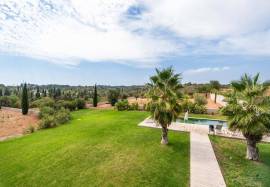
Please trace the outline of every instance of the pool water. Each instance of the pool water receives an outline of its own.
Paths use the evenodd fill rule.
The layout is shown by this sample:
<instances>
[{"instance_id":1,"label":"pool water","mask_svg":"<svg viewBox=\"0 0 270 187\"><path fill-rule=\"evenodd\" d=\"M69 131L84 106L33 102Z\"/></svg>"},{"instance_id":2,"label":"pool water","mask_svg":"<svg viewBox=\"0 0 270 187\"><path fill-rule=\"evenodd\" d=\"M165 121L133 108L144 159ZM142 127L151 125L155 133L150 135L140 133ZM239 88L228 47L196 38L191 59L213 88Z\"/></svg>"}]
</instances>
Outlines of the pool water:
<instances>
[{"instance_id":1,"label":"pool water","mask_svg":"<svg viewBox=\"0 0 270 187\"><path fill-rule=\"evenodd\" d=\"M221 125L225 127L227 126L227 122L226 121L218 120L203 119L197 118L189 118L189 119L184 121L184 119L182 118L178 119L177 118L177 122L184 123L196 124L203 125Z\"/></svg>"}]
</instances>

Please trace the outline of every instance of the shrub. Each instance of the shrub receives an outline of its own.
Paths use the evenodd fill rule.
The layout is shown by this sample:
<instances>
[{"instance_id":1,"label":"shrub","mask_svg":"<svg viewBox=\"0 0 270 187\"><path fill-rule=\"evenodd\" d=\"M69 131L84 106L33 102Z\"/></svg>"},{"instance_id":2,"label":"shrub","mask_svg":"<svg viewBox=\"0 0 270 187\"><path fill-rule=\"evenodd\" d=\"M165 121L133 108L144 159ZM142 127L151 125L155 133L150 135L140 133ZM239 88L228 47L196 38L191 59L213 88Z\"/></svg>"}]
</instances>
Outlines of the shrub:
<instances>
[{"instance_id":1,"label":"shrub","mask_svg":"<svg viewBox=\"0 0 270 187\"><path fill-rule=\"evenodd\" d=\"M62 108L69 109L71 111L72 111L76 110L77 106L77 102L75 101L74 101L58 100L55 104L55 106L54 107L58 110Z\"/></svg>"},{"instance_id":2,"label":"shrub","mask_svg":"<svg viewBox=\"0 0 270 187\"><path fill-rule=\"evenodd\" d=\"M198 105L206 105L207 103L207 99L203 96L198 94L194 94L194 103Z\"/></svg>"},{"instance_id":3,"label":"shrub","mask_svg":"<svg viewBox=\"0 0 270 187\"><path fill-rule=\"evenodd\" d=\"M118 111L131 110L139 110L139 106L138 103L133 103L130 105L127 100L123 100L118 102L115 104L115 106Z\"/></svg>"},{"instance_id":4,"label":"shrub","mask_svg":"<svg viewBox=\"0 0 270 187\"><path fill-rule=\"evenodd\" d=\"M39 118L42 118L47 115L53 115L54 113L54 109L50 107L46 106L45 106L41 108L40 107Z\"/></svg>"},{"instance_id":5,"label":"shrub","mask_svg":"<svg viewBox=\"0 0 270 187\"><path fill-rule=\"evenodd\" d=\"M113 106L117 103L120 93L120 91L118 90L109 90L108 93L107 97L110 104Z\"/></svg>"},{"instance_id":6,"label":"shrub","mask_svg":"<svg viewBox=\"0 0 270 187\"><path fill-rule=\"evenodd\" d=\"M131 110L139 110L139 106L138 103L132 103L131 106L130 104L128 109Z\"/></svg>"},{"instance_id":7,"label":"shrub","mask_svg":"<svg viewBox=\"0 0 270 187\"><path fill-rule=\"evenodd\" d=\"M55 127L56 125L56 121L54 117L55 116L51 116L47 115L46 116L45 115L39 123L39 128L43 129L44 128L48 128Z\"/></svg>"},{"instance_id":8,"label":"shrub","mask_svg":"<svg viewBox=\"0 0 270 187\"><path fill-rule=\"evenodd\" d=\"M39 124L39 128L49 128L54 127L58 125L63 124L70 120L71 117L70 114L69 110L67 109L62 108L58 110L48 107L44 107L43 109L42 107L40 114L41 120Z\"/></svg>"},{"instance_id":9,"label":"shrub","mask_svg":"<svg viewBox=\"0 0 270 187\"><path fill-rule=\"evenodd\" d=\"M84 109L86 104L84 99L76 99L77 110L78 109Z\"/></svg>"},{"instance_id":10,"label":"shrub","mask_svg":"<svg viewBox=\"0 0 270 187\"><path fill-rule=\"evenodd\" d=\"M127 100L122 100L124 101L120 101L115 104L116 109L119 111L128 110L129 108L129 104Z\"/></svg>"},{"instance_id":11,"label":"shrub","mask_svg":"<svg viewBox=\"0 0 270 187\"><path fill-rule=\"evenodd\" d=\"M192 112L194 109L194 104L190 101L187 99L185 99L182 103L182 109L185 113L187 111Z\"/></svg>"},{"instance_id":12,"label":"shrub","mask_svg":"<svg viewBox=\"0 0 270 187\"><path fill-rule=\"evenodd\" d=\"M32 108L40 108L45 106L49 107L53 107L54 105L54 100L48 97L44 97L44 98L39 99L32 102L30 105Z\"/></svg>"},{"instance_id":13,"label":"shrub","mask_svg":"<svg viewBox=\"0 0 270 187\"><path fill-rule=\"evenodd\" d=\"M61 109L54 114L54 119L55 117L56 124L63 124L69 121L70 119L70 114L69 110L63 108Z\"/></svg>"},{"instance_id":14,"label":"shrub","mask_svg":"<svg viewBox=\"0 0 270 187\"><path fill-rule=\"evenodd\" d=\"M0 105L3 106L7 107L20 108L20 101L18 97L14 95L10 96L1 96L0 99Z\"/></svg>"},{"instance_id":15,"label":"shrub","mask_svg":"<svg viewBox=\"0 0 270 187\"><path fill-rule=\"evenodd\" d=\"M201 105L195 104L193 109L192 112L193 113L198 114L202 114L206 113L206 107L203 105Z\"/></svg>"}]
</instances>

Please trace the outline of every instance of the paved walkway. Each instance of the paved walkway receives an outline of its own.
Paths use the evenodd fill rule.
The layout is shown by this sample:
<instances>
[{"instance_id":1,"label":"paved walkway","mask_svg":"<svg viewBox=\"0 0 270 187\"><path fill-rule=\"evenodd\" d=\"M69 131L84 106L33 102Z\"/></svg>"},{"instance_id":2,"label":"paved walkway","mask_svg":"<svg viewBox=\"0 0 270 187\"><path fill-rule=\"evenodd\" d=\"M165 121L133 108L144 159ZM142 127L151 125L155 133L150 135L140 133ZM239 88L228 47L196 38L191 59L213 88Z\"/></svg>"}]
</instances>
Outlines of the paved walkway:
<instances>
[{"instance_id":1,"label":"paved walkway","mask_svg":"<svg viewBox=\"0 0 270 187\"><path fill-rule=\"evenodd\" d=\"M190 132L190 187L225 187L226 185L220 169L217 161L210 141L208 135L208 126L204 125L184 124L174 123L170 125L169 129L179 131L185 131ZM140 123L139 126L143 126L155 128L159 128L151 119L147 118L147 119Z\"/></svg>"},{"instance_id":2,"label":"paved walkway","mask_svg":"<svg viewBox=\"0 0 270 187\"><path fill-rule=\"evenodd\" d=\"M210 141L208 137L208 135L195 132L191 132L190 135L190 186L193 187L225 187L226 185L223 178L222 174L217 161Z\"/></svg>"}]
</instances>

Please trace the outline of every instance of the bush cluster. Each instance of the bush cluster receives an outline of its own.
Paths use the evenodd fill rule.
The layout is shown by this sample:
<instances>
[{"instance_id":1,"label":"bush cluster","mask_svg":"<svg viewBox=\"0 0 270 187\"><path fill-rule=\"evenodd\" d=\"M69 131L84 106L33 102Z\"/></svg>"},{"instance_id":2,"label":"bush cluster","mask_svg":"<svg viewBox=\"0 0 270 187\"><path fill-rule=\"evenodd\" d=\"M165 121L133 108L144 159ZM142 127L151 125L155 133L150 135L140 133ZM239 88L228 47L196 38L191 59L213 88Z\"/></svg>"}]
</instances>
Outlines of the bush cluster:
<instances>
[{"instance_id":1,"label":"bush cluster","mask_svg":"<svg viewBox=\"0 0 270 187\"><path fill-rule=\"evenodd\" d=\"M207 101L206 97L199 94L194 94L194 103L201 106L204 105L208 104L207 103Z\"/></svg>"},{"instance_id":2,"label":"bush cluster","mask_svg":"<svg viewBox=\"0 0 270 187\"><path fill-rule=\"evenodd\" d=\"M197 99L197 102L196 99L195 97L195 102L193 103L187 99L182 102L182 108L184 112L187 111L191 112L189 113L202 114L206 113L206 108L204 103L206 102L202 102L204 101L200 99L202 98Z\"/></svg>"},{"instance_id":3,"label":"bush cluster","mask_svg":"<svg viewBox=\"0 0 270 187\"><path fill-rule=\"evenodd\" d=\"M16 108L20 108L20 101L19 97L15 96L16 95L12 95L10 96L1 96L0 99L0 105L2 106Z\"/></svg>"},{"instance_id":4,"label":"bush cluster","mask_svg":"<svg viewBox=\"0 0 270 187\"><path fill-rule=\"evenodd\" d=\"M115 106L118 111L131 110L139 110L139 108L138 103L135 103L129 104L127 100L121 100L123 101L118 101L115 105Z\"/></svg>"},{"instance_id":5,"label":"bush cluster","mask_svg":"<svg viewBox=\"0 0 270 187\"><path fill-rule=\"evenodd\" d=\"M40 109L39 118L40 116L41 120L39 124L39 128L41 129L45 128L49 128L54 127L58 125L63 124L70 120L71 116L70 117L70 113L68 109L62 108L58 110L50 107L44 107Z\"/></svg>"},{"instance_id":6,"label":"bush cluster","mask_svg":"<svg viewBox=\"0 0 270 187\"><path fill-rule=\"evenodd\" d=\"M52 107L54 106L54 101L53 99L48 97L44 97L44 98L33 101L30 105L31 108L40 108L45 106Z\"/></svg>"},{"instance_id":7,"label":"bush cluster","mask_svg":"<svg viewBox=\"0 0 270 187\"><path fill-rule=\"evenodd\" d=\"M52 99L48 97L43 97L45 98L39 99L31 103L31 107L35 108L36 107L42 109L40 108L46 107L50 107L58 110L62 108L69 109L67 110L73 111L77 109L84 109L86 104L84 99L81 99L79 98L75 100L59 100L55 101Z\"/></svg>"}]
</instances>

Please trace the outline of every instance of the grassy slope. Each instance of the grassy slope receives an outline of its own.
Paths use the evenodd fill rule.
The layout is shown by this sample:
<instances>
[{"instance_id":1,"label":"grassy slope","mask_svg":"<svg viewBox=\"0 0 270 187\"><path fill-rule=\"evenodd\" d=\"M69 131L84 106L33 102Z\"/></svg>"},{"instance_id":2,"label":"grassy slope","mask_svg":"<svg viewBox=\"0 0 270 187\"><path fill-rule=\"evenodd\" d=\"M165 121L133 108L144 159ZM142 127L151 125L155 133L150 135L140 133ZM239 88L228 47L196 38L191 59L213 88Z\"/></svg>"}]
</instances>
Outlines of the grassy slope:
<instances>
[{"instance_id":1,"label":"grassy slope","mask_svg":"<svg viewBox=\"0 0 270 187\"><path fill-rule=\"evenodd\" d=\"M214 149L225 178L226 184L230 187L239 187L237 186L254 187L258 186L269 187L270 185L270 144L262 143L259 144L259 148L261 156L261 162L253 162L245 159L246 147L245 142L240 140L235 140L213 136L210 136Z\"/></svg>"},{"instance_id":2,"label":"grassy slope","mask_svg":"<svg viewBox=\"0 0 270 187\"><path fill-rule=\"evenodd\" d=\"M0 186L90 186L132 186L188 186L189 180L189 133L170 132L169 136L171 145L165 146L160 145L160 129L155 129L138 127L137 124L148 115L144 112L119 112L108 110L104 111L98 110L82 110L73 113L73 120L68 124L52 129L40 131L24 137L3 142L0 142Z\"/></svg>"}]
</instances>

